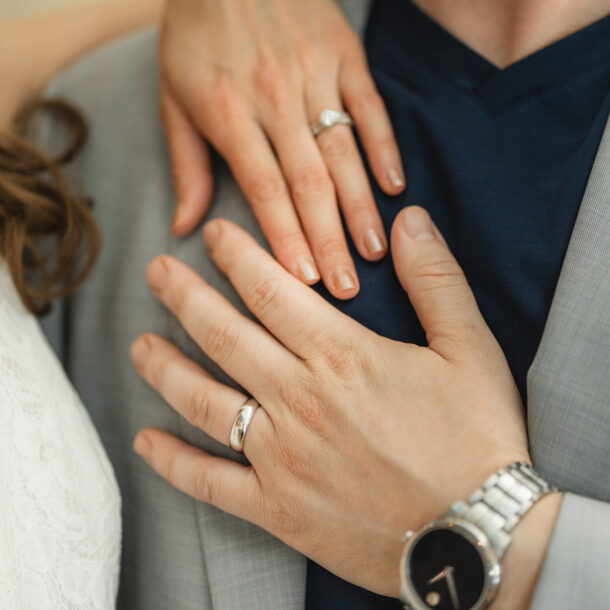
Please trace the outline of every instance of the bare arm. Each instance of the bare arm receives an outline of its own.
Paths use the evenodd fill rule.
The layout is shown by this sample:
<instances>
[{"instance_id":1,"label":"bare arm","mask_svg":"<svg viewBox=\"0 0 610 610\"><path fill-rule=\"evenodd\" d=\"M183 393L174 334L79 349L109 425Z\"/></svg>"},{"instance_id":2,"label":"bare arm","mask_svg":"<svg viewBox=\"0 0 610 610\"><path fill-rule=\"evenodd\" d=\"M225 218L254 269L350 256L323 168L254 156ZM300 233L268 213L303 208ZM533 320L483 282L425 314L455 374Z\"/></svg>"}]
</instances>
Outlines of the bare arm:
<instances>
[{"instance_id":1,"label":"bare arm","mask_svg":"<svg viewBox=\"0 0 610 610\"><path fill-rule=\"evenodd\" d=\"M106 2L100 2L90 6L73 8L30 18L0 22L0 123L0 129L7 129L21 106L38 93L53 75L89 51L112 39L157 20L164 0L115 0Z\"/></svg>"}]
</instances>

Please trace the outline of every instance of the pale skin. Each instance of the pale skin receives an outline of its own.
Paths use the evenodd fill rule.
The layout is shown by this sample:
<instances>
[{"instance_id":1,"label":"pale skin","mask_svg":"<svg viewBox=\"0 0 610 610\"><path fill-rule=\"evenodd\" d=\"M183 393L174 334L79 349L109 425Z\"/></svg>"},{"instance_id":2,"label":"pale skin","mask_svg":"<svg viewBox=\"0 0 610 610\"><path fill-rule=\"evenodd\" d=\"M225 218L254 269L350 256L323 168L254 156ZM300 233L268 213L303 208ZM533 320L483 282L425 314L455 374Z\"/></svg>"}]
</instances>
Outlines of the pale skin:
<instances>
[{"instance_id":1,"label":"pale skin","mask_svg":"<svg viewBox=\"0 0 610 610\"><path fill-rule=\"evenodd\" d=\"M157 21L161 12L162 0L111 0L16 20L0 21L0 124L0 129L8 130L20 109L38 95L54 75L80 57L114 38Z\"/></svg>"},{"instance_id":2,"label":"pale skin","mask_svg":"<svg viewBox=\"0 0 610 610\"><path fill-rule=\"evenodd\" d=\"M606 0L584 0L576 2L572 0L472 0L412 0L415 4L455 36L497 66L503 68L557 41L607 15L610 10L610 2Z\"/></svg>"},{"instance_id":3,"label":"pale skin","mask_svg":"<svg viewBox=\"0 0 610 610\"><path fill-rule=\"evenodd\" d=\"M382 338L341 313L283 269L243 231L228 221L215 220L203 230L210 255L261 324L248 320L184 264L168 256L158 258L148 267L147 278L154 294L171 310L203 351L263 405L256 413L244 444L249 467L209 455L160 430L146 429L135 438L135 450L163 477L185 493L256 524L341 577L377 593L398 596L398 565L404 532L442 515L455 499L466 497L499 467L529 458L522 405L504 356L480 314L463 273L424 209L408 208L399 214L392 231L392 254L397 273L426 331L429 347L419 347ZM131 354L138 371L185 419L226 445L233 418L248 396L219 383L159 336L145 335L133 344ZM536 504L519 527L504 562L506 577L497 608L527 608L561 499L556 493Z\"/></svg>"},{"instance_id":4,"label":"pale skin","mask_svg":"<svg viewBox=\"0 0 610 610\"><path fill-rule=\"evenodd\" d=\"M481 317L462 272L423 210L410 208L399 215L392 230L391 249L397 273L427 333L428 347L422 348L383 339L342 315L292 278L241 231L226 221L213 221L204 233L212 259L227 276L262 325L244 319L195 273L168 256L153 261L146 274L153 292L177 317L203 349L264 406L256 414L246 441L247 467L205 454L160 430L145 430L136 437L135 449L162 476L183 491L263 527L341 577L379 593L398 595L398 561L403 533L441 515L455 499L465 497L496 469L518 459L529 461L523 409L503 355ZM417 4L453 33L498 66L506 66L607 14L609 2L508 1L491 4L485 1L451 2L418 0ZM219 384L160 337L146 334L133 344L132 356L139 372L179 413L226 445L233 417L248 396ZM529 607L562 498L553 493L536 504L519 525L503 562L503 583L493 608L515 610Z\"/></svg>"},{"instance_id":5,"label":"pale skin","mask_svg":"<svg viewBox=\"0 0 610 610\"><path fill-rule=\"evenodd\" d=\"M314 138L309 128L323 109L347 109L352 117L374 176L382 191L395 196L405 189L405 176L389 118L368 70L362 45L333 0L168 0L162 21L161 36L162 113L173 167L177 206L173 229L180 236L194 228L209 206L212 188L208 143L225 158L260 224L274 254L285 268L309 285L321 279L333 295L344 300L358 293L358 280L341 223L341 212L360 256L375 262L387 252L387 239L351 128L340 125Z\"/></svg>"}]
</instances>

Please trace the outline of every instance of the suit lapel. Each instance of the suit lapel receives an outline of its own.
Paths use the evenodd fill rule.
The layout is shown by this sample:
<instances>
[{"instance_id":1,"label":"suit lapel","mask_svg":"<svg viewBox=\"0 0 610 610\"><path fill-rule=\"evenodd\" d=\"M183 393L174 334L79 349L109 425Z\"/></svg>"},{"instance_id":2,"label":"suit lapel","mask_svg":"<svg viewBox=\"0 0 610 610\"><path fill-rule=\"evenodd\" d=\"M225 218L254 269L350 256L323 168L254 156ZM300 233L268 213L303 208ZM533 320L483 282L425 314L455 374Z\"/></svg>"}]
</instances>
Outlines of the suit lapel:
<instances>
[{"instance_id":1,"label":"suit lapel","mask_svg":"<svg viewBox=\"0 0 610 610\"><path fill-rule=\"evenodd\" d=\"M303 610L305 601L306 559L301 555L257 527L237 519L210 506L200 506L197 511L199 530L214 610L234 610L238 608L246 608L254 610Z\"/></svg>"},{"instance_id":2,"label":"suit lapel","mask_svg":"<svg viewBox=\"0 0 610 610\"><path fill-rule=\"evenodd\" d=\"M608 501L610 495L610 356L610 119L605 130L576 221L541 343L528 376L528 424L532 457L537 468L559 486L567 490Z\"/></svg>"}]
</instances>

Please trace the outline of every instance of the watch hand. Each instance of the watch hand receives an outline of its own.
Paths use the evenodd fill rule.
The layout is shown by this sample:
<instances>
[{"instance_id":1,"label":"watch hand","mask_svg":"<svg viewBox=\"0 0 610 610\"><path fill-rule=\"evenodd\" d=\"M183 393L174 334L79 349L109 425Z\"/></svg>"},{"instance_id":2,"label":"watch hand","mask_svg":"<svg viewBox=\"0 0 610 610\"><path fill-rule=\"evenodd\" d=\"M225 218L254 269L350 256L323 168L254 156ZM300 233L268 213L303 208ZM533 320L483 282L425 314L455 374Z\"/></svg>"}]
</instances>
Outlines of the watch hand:
<instances>
[{"instance_id":1,"label":"watch hand","mask_svg":"<svg viewBox=\"0 0 610 610\"><path fill-rule=\"evenodd\" d=\"M460 606L455 581L453 575L454 570L453 566L445 566L443 570L429 580L427 584L433 584L443 579L446 579L452 604L454 610L460 610Z\"/></svg>"},{"instance_id":2,"label":"watch hand","mask_svg":"<svg viewBox=\"0 0 610 610\"><path fill-rule=\"evenodd\" d=\"M460 606L455 581L453 576L454 568L450 567L445 569L447 576L447 582L452 603L455 610L460 610Z\"/></svg>"},{"instance_id":3,"label":"watch hand","mask_svg":"<svg viewBox=\"0 0 610 610\"><path fill-rule=\"evenodd\" d=\"M446 568L443 569L443 570L429 580L427 584L433 584L439 581L444 578L446 578Z\"/></svg>"}]
</instances>

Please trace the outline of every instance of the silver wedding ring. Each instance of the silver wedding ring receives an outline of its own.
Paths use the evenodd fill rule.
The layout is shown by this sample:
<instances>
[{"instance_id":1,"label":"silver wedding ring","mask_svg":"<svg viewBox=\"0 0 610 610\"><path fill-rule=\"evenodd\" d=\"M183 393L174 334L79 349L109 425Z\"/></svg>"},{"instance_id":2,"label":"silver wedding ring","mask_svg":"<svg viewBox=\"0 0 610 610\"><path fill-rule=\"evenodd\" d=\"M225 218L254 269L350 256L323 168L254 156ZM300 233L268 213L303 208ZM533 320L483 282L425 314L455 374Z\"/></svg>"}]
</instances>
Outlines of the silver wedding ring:
<instances>
[{"instance_id":1,"label":"silver wedding ring","mask_svg":"<svg viewBox=\"0 0 610 610\"><path fill-rule=\"evenodd\" d=\"M316 137L325 130L338 124L353 126L353 120L347 112L330 109L325 109L320 114L316 123L314 123L310 126L313 136Z\"/></svg>"},{"instance_id":2,"label":"silver wedding ring","mask_svg":"<svg viewBox=\"0 0 610 610\"><path fill-rule=\"evenodd\" d=\"M238 453L243 453L246 434L255 412L260 405L254 398L251 398L245 402L238 412L233 424L230 435L229 443L231 448Z\"/></svg>"}]
</instances>

